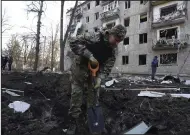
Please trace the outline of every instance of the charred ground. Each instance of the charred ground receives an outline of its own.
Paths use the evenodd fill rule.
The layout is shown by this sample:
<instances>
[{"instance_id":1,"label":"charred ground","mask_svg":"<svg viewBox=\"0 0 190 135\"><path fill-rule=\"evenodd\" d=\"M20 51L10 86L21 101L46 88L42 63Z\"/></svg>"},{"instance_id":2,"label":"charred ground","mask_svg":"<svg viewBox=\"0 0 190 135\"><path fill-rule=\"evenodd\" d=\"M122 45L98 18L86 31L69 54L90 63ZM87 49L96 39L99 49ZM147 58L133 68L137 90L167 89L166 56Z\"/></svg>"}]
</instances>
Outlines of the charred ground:
<instances>
[{"instance_id":1,"label":"charred ground","mask_svg":"<svg viewBox=\"0 0 190 135\"><path fill-rule=\"evenodd\" d=\"M69 74L67 73L60 74L56 73L47 73L43 74L39 73L14 72L10 73L2 73L2 88L16 89L24 91L24 96L17 98L2 93L1 111L2 131L2 135L64 135L63 129L67 129L69 121L68 112L70 100L70 89ZM149 132L153 134L179 134L190 133L190 100L183 98L173 98L168 96L161 98L153 98L137 97L138 91L128 91L124 90L118 91L108 91L102 90L100 96L100 101L104 111L107 134L120 134L136 125L143 120L147 124L153 125L153 128ZM123 79L114 87L123 88L139 88L146 87L149 85L156 85L157 87L161 87L158 81L152 82L145 80L138 80L139 82L135 83L128 79ZM14 111L8 107L8 104L16 100L28 102L32 107L24 113L14 113ZM89 134L86 127L82 134ZM183 93L189 93L190 89L184 89ZM172 84L173 86L182 87L180 84ZM26 84L25 82L31 82L31 85ZM82 116L86 116L84 112ZM139 86L135 84L141 84Z\"/></svg>"}]
</instances>

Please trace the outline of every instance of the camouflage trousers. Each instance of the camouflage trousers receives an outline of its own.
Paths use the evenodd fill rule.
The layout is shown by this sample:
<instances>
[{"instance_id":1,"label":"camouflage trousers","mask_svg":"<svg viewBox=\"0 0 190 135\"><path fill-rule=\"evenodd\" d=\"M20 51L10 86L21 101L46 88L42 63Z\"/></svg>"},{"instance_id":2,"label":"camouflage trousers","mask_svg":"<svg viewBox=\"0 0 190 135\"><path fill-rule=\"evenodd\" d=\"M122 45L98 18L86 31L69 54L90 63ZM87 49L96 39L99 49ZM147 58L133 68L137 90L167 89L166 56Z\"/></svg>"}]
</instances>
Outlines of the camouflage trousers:
<instances>
[{"instance_id":1,"label":"camouflage trousers","mask_svg":"<svg viewBox=\"0 0 190 135\"><path fill-rule=\"evenodd\" d=\"M83 98L86 97L86 102L87 108L91 107L94 103L94 93L90 80L88 67L84 65L79 65L81 64L74 63L71 68L72 73L71 92L71 99L70 104L69 115L73 117L74 118L78 118L82 111L81 108L83 102Z\"/></svg>"}]
</instances>

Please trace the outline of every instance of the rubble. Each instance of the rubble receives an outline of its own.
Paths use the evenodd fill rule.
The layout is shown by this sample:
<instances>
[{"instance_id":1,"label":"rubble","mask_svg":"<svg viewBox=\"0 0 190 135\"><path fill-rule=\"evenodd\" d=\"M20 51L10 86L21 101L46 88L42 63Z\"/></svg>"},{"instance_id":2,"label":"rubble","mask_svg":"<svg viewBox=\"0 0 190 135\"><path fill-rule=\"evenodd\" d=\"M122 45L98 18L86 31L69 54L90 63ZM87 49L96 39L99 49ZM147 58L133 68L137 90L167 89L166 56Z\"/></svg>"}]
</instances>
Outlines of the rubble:
<instances>
[{"instance_id":1,"label":"rubble","mask_svg":"<svg viewBox=\"0 0 190 135\"><path fill-rule=\"evenodd\" d=\"M13 72L9 74L3 73L2 76L2 88L17 89L24 91L24 96L16 97L11 97L4 93L1 93L2 97L1 98L1 111L2 135L12 135L16 134L27 135L64 135L69 123L68 111L70 103L70 89L69 74L65 73L61 74L53 73L45 73L41 74L20 72ZM156 129L152 131L148 131L157 134L177 134L190 133L190 104L189 99L181 97L182 98L173 98L167 95L161 98L155 98L137 97L139 91L128 90L122 91L124 90L110 91L100 90L100 103L102 107L105 120L106 133L104 135L119 134L123 133L132 128L142 121L149 123ZM130 89L134 88L139 89L150 87L155 87L160 88L168 86L169 87L173 86L178 87L185 87L181 84L160 84L161 81L156 80L155 82L150 82L145 79L149 77L136 77L130 76L130 80L121 78L116 78L119 82L114 85L115 88L121 88ZM8 105L15 101L22 101L30 104L30 108L23 113L14 113L14 110L9 108ZM174 92L177 93L190 94L190 88ZM82 118L86 113L86 108L84 103L82 106ZM89 135L88 126L84 125L86 130L81 135ZM32 85L25 84L24 82L31 82ZM167 93L174 93L169 89ZM102 80L104 84L108 80ZM46 100L46 98L50 99L52 100ZM140 83L134 83L138 81Z\"/></svg>"},{"instance_id":2,"label":"rubble","mask_svg":"<svg viewBox=\"0 0 190 135\"><path fill-rule=\"evenodd\" d=\"M9 108L13 108L15 112L20 112L24 113L25 111L29 109L30 106L31 105L25 102L19 101L14 101L14 102L9 104L9 106L8 104Z\"/></svg>"}]
</instances>

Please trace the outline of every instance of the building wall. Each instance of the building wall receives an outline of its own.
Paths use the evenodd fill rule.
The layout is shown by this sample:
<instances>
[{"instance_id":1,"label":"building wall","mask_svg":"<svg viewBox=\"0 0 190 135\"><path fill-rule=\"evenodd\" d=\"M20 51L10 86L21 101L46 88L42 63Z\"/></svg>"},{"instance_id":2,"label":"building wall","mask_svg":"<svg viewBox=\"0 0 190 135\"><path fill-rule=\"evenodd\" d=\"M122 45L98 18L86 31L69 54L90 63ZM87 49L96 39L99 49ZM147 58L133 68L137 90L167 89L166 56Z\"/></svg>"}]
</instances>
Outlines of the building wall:
<instances>
[{"instance_id":1,"label":"building wall","mask_svg":"<svg viewBox=\"0 0 190 135\"><path fill-rule=\"evenodd\" d=\"M190 49L190 47L183 49L178 52L175 50L166 50L156 51L152 50L153 41L158 39L158 34L159 36L158 30L161 29L175 26L179 26L179 34L180 36L184 34L190 34L190 20L186 19L185 23L178 24L170 26L166 26L158 28L152 28L152 22L154 18L155 20L155 15L159 14L160 8L173 4L178 3L176 4L180 5L185 1L174 1L152 7L149 1L145 4L140 4L140 1L131 1L131 5L129 9L125 9L125 1L119 1L119 9L120 11L119 18L105 22L103 22L99 19L95 21L95 13L98 12L100 13L104 11L101 5L95 7L95 1L90 1L90 10L83 11L82 21L84 25L84 29L90 31L88 32L94 31L94 26L99 28L111 22L116 22L116 25L120 23L124 25L124 18L130 18L130 22L129 27L126 27L127 31L126 37L129 37L129 45L123 45L123 42L120 43L117 49L117 58L114 66L111 73L128 73L147 74L151 74L151 62L154 56L157 55L160 62L160 54L177 53L177 64L169 65L159 65L158 70L157 68L157 73L164 74L169 73L175 75L178 71L183 63ZM190 55L181 72L183 74L190 74ZM147 43L139 44L139 34L143 33L147 33ZM146 54L146 65L139 65L139 55ZM140 23L140 15L146 13L147 13L147 21L143 23ZM126 65L122 65L122 56L129 56L129 63ZM190 2L187 2L187 11L188 15L187 18L190 18ZM86 18L88 15L90 18L90 22L86 24ZM83 5L83 9L84 7L87 5ZM188 45L190 42L188 39Z\"/></svg>"}]
</instances>

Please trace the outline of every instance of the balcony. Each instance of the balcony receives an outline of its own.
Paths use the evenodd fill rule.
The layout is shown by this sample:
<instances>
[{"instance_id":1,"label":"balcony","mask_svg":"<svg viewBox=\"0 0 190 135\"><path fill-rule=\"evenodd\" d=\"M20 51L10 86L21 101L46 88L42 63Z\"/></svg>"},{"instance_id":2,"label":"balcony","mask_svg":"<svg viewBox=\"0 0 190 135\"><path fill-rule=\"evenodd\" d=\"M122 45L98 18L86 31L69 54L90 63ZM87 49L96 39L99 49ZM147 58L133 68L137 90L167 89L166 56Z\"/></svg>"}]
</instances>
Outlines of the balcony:
<instances>
[{"instance_id":1,"label":"balcony","mask_svg":"<svg viewBox=\"0 0 190 135\"><path fill-rule=\"evenodd\" d=\"M153 42L152 50L156 50L154 51L159 50L177 50L187 48L188 44L188 40L187 38L181 39L173 39L175 40L171 39L162 39L164 38L160 39L155 42Z\"/></svg>"},{"instance_id":2,"label":"balcony","mask_svg":"<svg viewBox=\"0 0 190 135\"><path fill-rule=\"evenodd\" d=\"M173 0L168 0L162 1L158 0L156 1L151 1L151 5L154 6L160 5L171 1Z\"/></svg>"},{"instance_id":3,"label":"balcony","mask_svg":"<svg viewBox=\"0 0 190 135\"><path fill-rule=\"evenodd\" d=\"M181 12L177 11L177 12L170 14L166 16L164 16L154 19L153 24L152 22L152 27L155 28L157 28L165 26L177 24L184 23L186 19L185 13L183 12Z\"/></svg>"},{"instance_id":4,"label":"balcony","mask_svg":"<svg viewBox=\"0 0 190 135\"><path fill-rule=\"evenodd\" d=\"M185 22L186 18L186 5L187 4L183 3L179 5L175 4L160 9L160 13L156 15L156 14L153 15L153 19L152 26L153 28L157 28L165 26L178 24L183 23Z\"/></svg>"},{"instance_id":5,"label":"balcony","mask_svg":"<svg viewBox=\"0 0 190 135\"><path fill-rule=\"evenodd\" d=\"M100 19L103 21L107 21L117 19L115 18L119 18L119 16L120 10L117 8L115 8L115 9L101 13L100 15Z\"/></svg>"}]
</instances>

